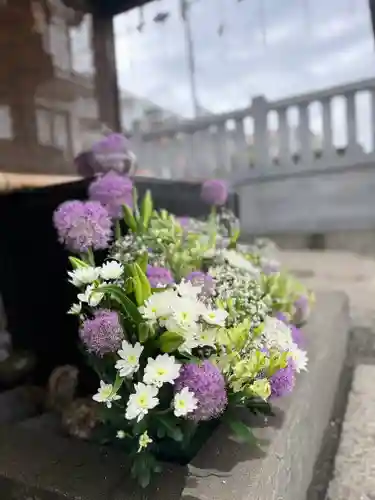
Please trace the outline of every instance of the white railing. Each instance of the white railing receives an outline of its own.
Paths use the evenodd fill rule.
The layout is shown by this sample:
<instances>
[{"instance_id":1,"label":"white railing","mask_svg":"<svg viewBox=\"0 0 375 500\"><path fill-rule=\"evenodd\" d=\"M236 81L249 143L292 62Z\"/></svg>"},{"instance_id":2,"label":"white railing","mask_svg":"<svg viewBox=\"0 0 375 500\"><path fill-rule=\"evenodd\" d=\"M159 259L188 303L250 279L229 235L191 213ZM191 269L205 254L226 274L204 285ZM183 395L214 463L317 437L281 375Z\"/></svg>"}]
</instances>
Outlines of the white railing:
<instances>
[{"instance_id":1,"label":"white railing","mask_svg":"<svg viewBox=\"0 0 375 500\"><path fill-rule=\"evenodd\" d=\"M135 124L132 136L133 148L137 155L141 169L146 169L158 176L177 178L205 178L217 175L230 177L248 173L252 169L257 171L292 168L327 167L375 159L375 78L270 102L260 96L253 99L249 107L218 115L212 115L182 122L171 127L161 127L150 132L144 132Z\"/></svg>"}]
</instances>

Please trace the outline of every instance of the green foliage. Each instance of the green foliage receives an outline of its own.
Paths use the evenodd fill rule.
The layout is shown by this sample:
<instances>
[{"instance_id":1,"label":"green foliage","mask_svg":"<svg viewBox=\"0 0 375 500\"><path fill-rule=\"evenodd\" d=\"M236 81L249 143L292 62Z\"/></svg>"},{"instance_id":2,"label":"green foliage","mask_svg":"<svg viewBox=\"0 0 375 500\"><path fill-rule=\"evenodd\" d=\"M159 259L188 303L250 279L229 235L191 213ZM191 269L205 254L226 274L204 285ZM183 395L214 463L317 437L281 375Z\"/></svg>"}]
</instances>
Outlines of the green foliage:
<instances>
[{"instance_id":1,"label":"green foliage","mask_svg":"<svg viewBox=\"0 0 375 500\"><path fill-rule=\"evenodd\" d=\"M181 334L174 332L166 331L159 337L158 344L160 348L161 351L165 353L170 353L178 349L179 346L184 342L184 338Z\"/></svg>"}]
</instances>

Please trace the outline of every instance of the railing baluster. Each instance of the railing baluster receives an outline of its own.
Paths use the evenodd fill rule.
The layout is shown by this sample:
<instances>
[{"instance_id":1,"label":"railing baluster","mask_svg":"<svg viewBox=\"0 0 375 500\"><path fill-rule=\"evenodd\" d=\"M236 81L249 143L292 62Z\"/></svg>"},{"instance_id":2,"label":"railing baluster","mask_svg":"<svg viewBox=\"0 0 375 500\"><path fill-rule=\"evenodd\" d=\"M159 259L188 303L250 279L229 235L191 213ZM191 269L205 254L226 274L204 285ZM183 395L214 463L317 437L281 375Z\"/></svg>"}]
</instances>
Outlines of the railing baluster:
<instances>
[{"instance_id":1,"label":"railing baluster","mask_svg":"<svg viewBox=\"0 0 375 500\"><path fill-rule=\"evenodd\" d=\"M322 148L323 146L322 156L323 160L328 158L332 158L335 154L335 149L333 143L332 113L331 98L326 98L321 100L322 108L323 135L322 141L323 139Z\"/></svg>"},{"instance_id":2,"label":"railing baluster","mask_svg":"<svg viewBox=\"0 0 375 500\"><path fill-rule=\"evenodd\" d=\"M244 123L243 119L236 119L235 122L235 127L232 133L232 144L233 146L230 150L230 157L229 159L231 167L231 171L234 173L245 172L249 169L249 150L246 138L244 127Z\"/></svg>"},{"instance_id":3,"label":"railing baluster","mask_svg":"<svg viewBox=\"0 0 375 500\"><path fill-rule=\"evenodd\" d=\"M370 94L371 98L371 152L375 154L375 89L373 89Z\"/></svg>"},{"instance_id":4,"label":"railing baluster","mask_svg":"<svg viewBox=\"0 0 375 500\"><path fill-rule=\"evenodd\" d=\"M279 141L278 155L279 163L284 166L289 164L291 160L290 147L290 131L289 124L287 118L287 108L281 108L276 111L278 111L278 119L279 123L278 128L278 143Z\"/></svg>"},{"instance_id":5,"label":"railing baluster","mask_svg":"<svg viewBox=\"0 0 375 500\"><path fill-rule=\"evenodd\" d=\"M358 144L357 143L357 121L355 101L355 92L345 93L346 103L346 109L347 131L347 152L354 152L357 148Z\"/></svg>"},{"instance_id":6,"label":"railing baluster","mask_svg":"<svg viewBox=\"0 0 375 500\"><path fill-rule=\"evenodd\" d=\"M298 137L298 143L299 165L304 164L310 164L313 156L311 136L312 134L310 129L308 107L308 103L304 103L299 105L299 114Z\"/></svg>"}]
</instances>

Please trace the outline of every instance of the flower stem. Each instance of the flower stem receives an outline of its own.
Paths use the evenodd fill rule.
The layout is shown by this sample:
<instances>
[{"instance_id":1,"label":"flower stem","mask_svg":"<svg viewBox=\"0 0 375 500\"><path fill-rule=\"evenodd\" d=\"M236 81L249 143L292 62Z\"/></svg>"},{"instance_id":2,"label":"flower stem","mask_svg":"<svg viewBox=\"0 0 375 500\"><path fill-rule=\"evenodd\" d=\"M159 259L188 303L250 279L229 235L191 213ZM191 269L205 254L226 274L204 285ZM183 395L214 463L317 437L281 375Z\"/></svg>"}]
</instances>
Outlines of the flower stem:
<instances>
[{"instance_id":1,"label":"flower stem","mask_svg":"<svg viewBox=\"0 0 375 500\"><path fill-rule=\"evenodd\" d=\"M116 220L115 225L115 234L116 240L122 239L121 238L122 234L121 233L121 228L120 221L118 220Z\"/></svg>"}]
</instances>

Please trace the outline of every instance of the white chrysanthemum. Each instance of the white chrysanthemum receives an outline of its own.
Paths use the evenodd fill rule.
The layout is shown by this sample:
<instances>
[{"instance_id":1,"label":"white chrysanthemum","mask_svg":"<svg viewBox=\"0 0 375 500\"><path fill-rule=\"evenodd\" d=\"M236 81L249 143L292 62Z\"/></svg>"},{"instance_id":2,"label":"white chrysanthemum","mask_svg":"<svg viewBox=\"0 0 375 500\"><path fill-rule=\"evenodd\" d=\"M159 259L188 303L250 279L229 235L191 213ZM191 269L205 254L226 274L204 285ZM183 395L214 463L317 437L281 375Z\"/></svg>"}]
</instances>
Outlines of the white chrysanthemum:
<instances>
[{"instance_id":1,"label":"white chrysanthemum","mask_svg":"<svg viewBox=\"0 0 375 500\"><path fill-rule=\"evenodd\" d=\"M244 270L251 274L255 277L259 276L260 272L258 268L255 266L238 252L234 250L222 250L221 254L229 264L230 266Z\"/></svg>"},{"instance_id":2,"label":"white chrysanthemum","mask_svg":"<svg viewBox=\"0 0 375 500\"><path fill-rule=\"evenodd\" d=\"M307 353L303 350L298 347L294 342L292 347L289 351L291 357L294 363L295 368L297 373L299 373L302 371L307 371L308 359Z\"/></svg>"},{"instance_id":3,"label":"white chrysanthemum","mask_svg":"<svg viewBox=\"0 0 375 500\"><path fill-rule=\"evenodd\" d=\"M155 293L151 295L144 305L139 307L140 312L144 318L150 321L155 321L161 318L165 318L169 317L172 313L174 304L180 299L175 290L169 289L164 291Z\"/></svg>"},{"instance_id":4,"label":"white chrysanthemum","mask_svg":"<svg viewBox=\"0 0 375 500\"><path fill-rule=\"evenodd\" d=\"M116 401L121 399L119 395L114 392L114 389L112 384L106 384L104 381L100 381L100 386L97 393L92 398L95 402L105 403L108 408L112 408L112 401Z\"/></svg>"},{"instance_id":5,"label":"white chrysanthemum","mask_svg":"<svg viewBox=\"0 0 375 500\"><path fill-rule=\"evenodd\" d=\"M82 304L80 303L76 304L73 304L68 311L67 314L74 315L79 315L82 309Z\"/></svg>"},{"instance_id":6,"label":"white chrysanthemum","mask_svg":"<svg viewBox=\"0 0 375 500\"><path fill-rule=\"evenodd\" d=\"M71 279L69 280L75 287L80 287L91 284L99 278L99 269L91 266L86 267L82 267L78 268L73 271L68 272L68 274Z\"/></svg>"},{"instance_id":7,"label":"white chrysanthemum","mask_svg":"<svg viewBox=\"0 0 375 500\"><path fill-rule=\"evenodd\" d=\"M267 316L264 322L263 338L265 339L266 346L271 348L273 347L278 349L284 351L291 349L293 345L293 340L291 331L288 325L278 319L273 317Z\"/></svg>"},{"instance_id":8,"label":"white chrysanthemum","mask_svg":"<svg viewBox=\"0 0 375 500\"><path fill-rule=\"evenodd\" d=\"M206 329L202 329L197 336L197 340L199 344L199 346L204 346L215 347L216 343L217 333L217 329L213 328L210 328Z\"/></svg>"},{"instance_id":9,"label":"white chrysanthemum","mask_svg":"<svg viewBox=\"0 0 375 500\"><path fill-rule=\"evenodd\" d=\"M96 287L92 285L88 285L85 290L84 293L80 294L77 296L80 301L80 302L87 303L92 307L96 307L101 302L105 295L101 292L96 291Z\"/></svg>"},{"instance_id":10,"label":"white chrysanthemum","mask_svg":"<svg viewBox=\"0 0 375 500\"><path fill-rule=\"evenodd\" d=\"M189 281L184 281L182 282L176 286L176 289L178 293L181 297L188 297L193 298L195 299L201 291L202 290L202 286L195 286Z\"/></svg>"},{"instance_id":11,"label":"white chrysanthemum","mask_svg":"<svg viewBox=\"0 0 375 500\"><path fill-rule=\"evenodd\" d=\"M129 398L126 410L125 417L127 420L131 420L136 419L139 423L149 411L157 406L160 400L157 397L158 393L158 389L156 386L148 385L140 382L140 383L135 384L135 393L131 394Z\"/></svg>"},{"instance_id":12,"label":"white chrysanthemum","mask_svg":"<svg viewBox=\"0 0 375 500\"><path fill-rule=\"evenodd\" d=\"M103 265L100 270L100 276L105 280L114 280L118 279L123 275L124 269L122 264L118 262L113 260L114 261L109 261L103 264Z\"/></svg>"},{"instance_id":13,"label":"white chrysanthemum","mask_svg":"<svg viewBox=\"0 0 375 500\"><path fill-rule=\"evenodd\" d=\"M180 363L176 362L175 357L167 354L159 355L154 359L149 357L144 373L143 382L146 384L150 384L159 387L166 383L171 383L172 385L177 378L178 378L180 370Z\"/></svg>"},{"instance_id":14,"label":"white chrysanthemum","mask_svg":"<svg viewBox=\"0 0 375 500\"><path fill-rule=\"evenodd\" d=\"M182 353L192 354L191 353L192 350L200 345L196 331L195 330L197 329L192 329L182 332L178 332L183 334L184 338L184 342L179 346L178 351Z\"/></svg>"},{"instance_id":15,"label":"white chrysanthemum","mask_svg":"<svg viewBox=\"0 0 375 500\"><path fill-rule=\"evenodd\" d=\"M192 412L196 409L198 405L198 401L193 392L186 387L179 392L175 394L173 402L174 414L177 417L182 417Z\"/></svg>"},{"instance_id":16,"label":"white chrysanthemum","mask_svg":"<svg viewBox=\"0 0 375 500\"><path fill-rule=\"evenodd\" d=\"M228 316L228 312L223 309L219 308L215 309L207 309L203 312L202 317L203 320L207 323L211 325L221 326L225 326L225 321Z\"/></svg>"},{"instance_id":17,"label":"white chrysanthemum","mask_svg":"<svg viewBox=\"0 0 375 500\"><path fill-rule=\"evenodd\" d=\"M121 377L127 377L138 371L139 367L139 360L144 348L138 341L134 346L123 339L121 348L118 352L118 354L121 359L116 361L115 368L118 370Z\"/></svg>"},{"instance_id":18,"label":"white chrysanthemum","mask_svg":"<svg viewBox=\"0 0 375 500\"><path fill-rule=\"evenodd\" d=\"M172 312L171 317L180 328L189 328L193 326L199 319L201 313L206 309L204 305L200 302L190 297L180 297L173 303L171 303L170 307Z\"/></svg>"}]
</instances>

